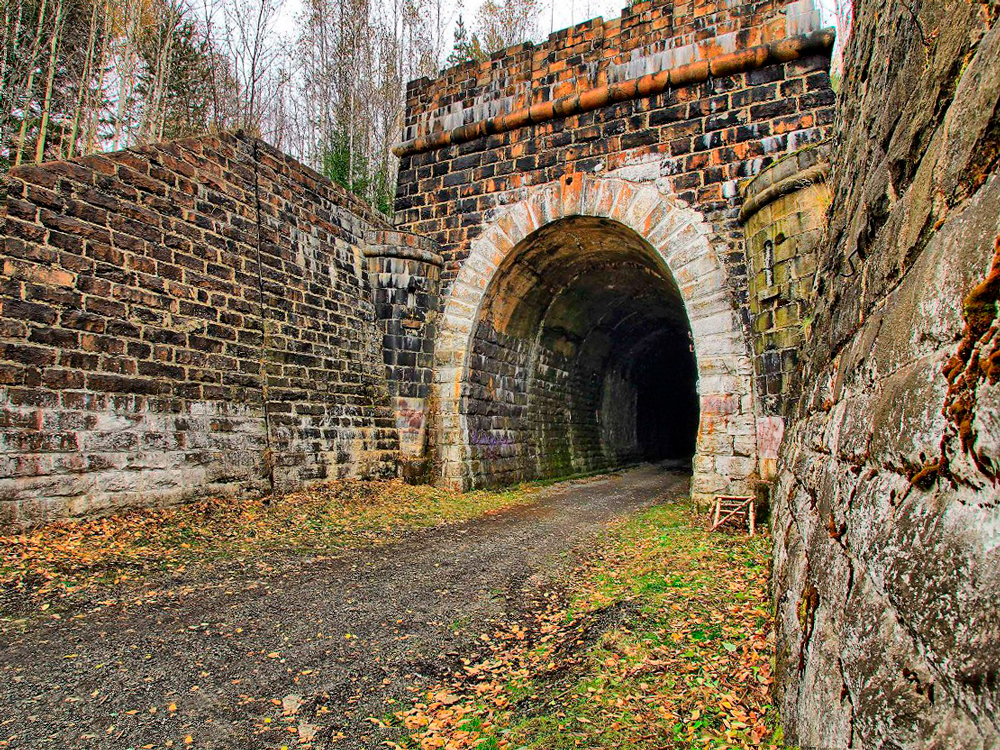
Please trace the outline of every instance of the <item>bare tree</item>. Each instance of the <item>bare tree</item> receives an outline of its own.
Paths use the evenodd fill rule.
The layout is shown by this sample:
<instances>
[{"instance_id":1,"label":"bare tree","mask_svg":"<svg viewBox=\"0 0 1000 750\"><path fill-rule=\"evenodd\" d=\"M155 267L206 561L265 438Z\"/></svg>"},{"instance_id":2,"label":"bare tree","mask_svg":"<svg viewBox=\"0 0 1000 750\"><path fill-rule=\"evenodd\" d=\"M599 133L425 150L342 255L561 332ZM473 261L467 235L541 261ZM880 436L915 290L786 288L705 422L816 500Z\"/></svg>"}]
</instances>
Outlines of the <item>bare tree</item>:
<instances>
[{"instance_id":1,"label":"bare tree","mask_svg":"<svg viewBox=\"0 0 1000 750\"><path fill-rule=\"evenodd\" d=\"M853 21L853 0L819 0L825 16L832 19L836 32L837 41L833 53L833 58L831 62L831 76L835 89L843 72L843 52L851 33Z\"/></svg>"},{"instance_id":2,"label":"bare tree","mask_svg":"<svg viewBox=\"0 0 1000 750\"><path fill-rule=\"evenodd\" d=\"M92 89L91 80L94 75L94 69L99 31L99 10L102 4L95 0L92 4L86 51L83 72L79 82L76 101L72 116L72 123L70 135L66 145L66 158L72 158L76 150L82 122L85 122L85 110L91 103L90 93Z\"/></svg>"},{"instance_id":3,"label":"bare tree","mask_svg":"<svg viewBox=\"0 0 1000 750\"><path fill-rule=\"evenodd\" d=\"M22 91L23 83L22 79L28 69L25 58L26 45L23 36L27 20L31 15L31 9L25 0L0 0L0 5L3 11L3 22L0 28L0 158L4 164L9 161L13 145L13 131L20 124L15 113L19 103L18 92Z\"/></svg>"},{"instance_id":4,"label":"bare tree","mask_svg":"<svg viewBox=\"0 0 1000 750\"><path fill-rule=\"evenodd\" d=\"M280 102L284 83L280 75L282 51L275 30L275 23L283 0L213 0L207 7L208 22L213 43L225 55L230 81L224 73L216 83L216 108L221 114L226 108L222 100L228 98L233 109L230 117L222 117L219 124L228 127L240 127L257 134L263 134L269 108ZM229 83L234 87L229 96L223 86Z\"/></svg>"},{"instance_id":5,"label":"bare tree","mask_svg":"<svg viewBox=\"0 0 1000 750\"><path fill-rule=\"evenodd\" d=\"M39 162L43 160L49 123L52 113L52 98L57 66L59 64L58 53L65 21L65 8L63 0L57 0L55 12L55 23L50 37L46 84L39 128L39 132L36 140L35 161Z\"/></svg>"},{"instance_id":6,"label":"bare tree","mask_svg":"<svg viewBox=\"0 0 1000 750\"><path fill-rule=\"evenodd\" d=\"M478 38L488 54L531 39L535 32L538 17L542 9L541 0L486 0L480 7L477 13Z\"/></svg>"}]
</instances>

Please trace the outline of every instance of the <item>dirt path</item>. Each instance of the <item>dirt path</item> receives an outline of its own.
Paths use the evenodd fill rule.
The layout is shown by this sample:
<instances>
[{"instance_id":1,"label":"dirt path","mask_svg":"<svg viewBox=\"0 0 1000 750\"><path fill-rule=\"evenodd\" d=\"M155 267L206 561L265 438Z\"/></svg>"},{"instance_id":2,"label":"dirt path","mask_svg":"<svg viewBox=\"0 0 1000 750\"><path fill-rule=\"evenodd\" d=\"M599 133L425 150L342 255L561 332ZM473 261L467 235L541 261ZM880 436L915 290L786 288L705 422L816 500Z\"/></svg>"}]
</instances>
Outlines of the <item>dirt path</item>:
<instances>
[{"instance_id":1,"label":"dirt path","mask_svg":"<svg viewBox=\"0 0 1000 750\"><path fill-rule=\"evenodd\" d=\"M31 625L24 633L4 633L0 642L3 688L0 694L0 748L87 748L196 747L200 748L377 747L390 735L370 720L402 707L416 688L443 677L483 650L480 634L492 632L495 623L519 620L542 587L574 562L609 523L655 502L687 492L687 476L655 467L642 467L618 476L560 484L546 490L538 502L467 523L411 534L387 546L348 553L335 559L286 558L262 575L257 566L213 565L175 578L176 591L156 604L116 605Z\"/></svg>"}]
</instances>

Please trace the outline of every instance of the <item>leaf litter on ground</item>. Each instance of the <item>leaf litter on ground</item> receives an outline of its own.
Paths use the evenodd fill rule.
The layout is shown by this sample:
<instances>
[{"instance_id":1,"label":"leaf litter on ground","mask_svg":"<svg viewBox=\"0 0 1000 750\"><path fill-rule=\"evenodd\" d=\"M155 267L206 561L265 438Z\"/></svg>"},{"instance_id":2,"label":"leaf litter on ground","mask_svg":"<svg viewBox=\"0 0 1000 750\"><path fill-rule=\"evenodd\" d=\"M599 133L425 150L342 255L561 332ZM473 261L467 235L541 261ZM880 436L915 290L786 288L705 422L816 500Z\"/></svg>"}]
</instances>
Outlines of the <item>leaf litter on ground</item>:
<instances>
[{"instance_id":1,"label":"leaf litter on ground","mask_svg":"<svg viewBox=\"0 0 1000 750\"><path fill-rule=\"evenodd\" d=\"M525 620L481 636L490 649L486 658L465 665L463 677L434 687L394 717L406 737L390 747L456 750L599 748L666 749L778 747L777 715L771 701L773 645L767 586L768 538L707 532L702 518L685 502L657 506L612 528L596 549L584 555L582 563L550 589L540 591Z\"/></svg>"},{"instance_id":2,"label":"leaf litter on ground","mask_svg":"<svg viewBox=\"0 0 1000 750\"><path fill-rule=\"evenodd\" d=\"M92 595L98 590L111 592L125 584L142 582L157 574L183 571L186 565L221 559L255 559L265 552L272 561L275 554L293 553L323 555L358 546L387 543L399 532L462 521L531 500L537 493L537 486L529 485L502 490L462 493L421 485L409 485L397 480L382 481L338 480L282 496L262 499L211 498L169 508L128 510L104 517L57 522L0 537L0 618L42 612L69 600Z\"/></svg>"}]
</instances>

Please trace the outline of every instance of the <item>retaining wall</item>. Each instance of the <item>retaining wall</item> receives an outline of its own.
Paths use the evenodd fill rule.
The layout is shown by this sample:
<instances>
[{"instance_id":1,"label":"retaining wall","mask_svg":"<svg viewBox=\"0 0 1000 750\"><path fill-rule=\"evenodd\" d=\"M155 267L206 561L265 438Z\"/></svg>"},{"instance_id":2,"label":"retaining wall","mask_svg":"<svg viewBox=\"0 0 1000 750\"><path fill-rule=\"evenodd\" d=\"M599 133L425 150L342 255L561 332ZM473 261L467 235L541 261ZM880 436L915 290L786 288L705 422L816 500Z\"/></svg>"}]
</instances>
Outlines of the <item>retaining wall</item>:
<instances>
[{"instance_id":1,"label":"retaining wall","mask_svg":"<svg viewBox=\"0 0 1000 750\"><path fill-rule=\"evenodd\" d=\"M165 503L207 493L267 492L318 479L348 475L394 475L399 443L388 395L364 252L366 232L385 226L368 208L314 172L256 140L238 135L222 135L161 144L111 154L13 169L7 177L0 251L0 425L0 523L28 523L134 503Z\"/></svg>"}]
</instances>

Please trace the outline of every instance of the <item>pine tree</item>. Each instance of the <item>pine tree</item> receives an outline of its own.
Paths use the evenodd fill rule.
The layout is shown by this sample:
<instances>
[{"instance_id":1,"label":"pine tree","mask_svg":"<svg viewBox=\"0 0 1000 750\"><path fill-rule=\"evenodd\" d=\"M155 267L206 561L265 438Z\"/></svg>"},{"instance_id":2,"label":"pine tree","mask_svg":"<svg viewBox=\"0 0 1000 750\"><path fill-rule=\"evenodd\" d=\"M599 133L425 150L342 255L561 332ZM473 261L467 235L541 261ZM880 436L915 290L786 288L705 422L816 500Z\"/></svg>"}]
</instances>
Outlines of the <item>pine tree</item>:
<instances>
[{"instance_id":1,"label":"pine tree","mask_svg":"<svg viewBox=\"0 0 1000 750\"><path fill-rule=\"evenodd\" d=\"M462 15L459 15L455 28L453 48L446 61L449 66L457 65L472 60L481 61L487 58L477 35L472 33L470 40Z\"/></svg>"}]
</instances>

